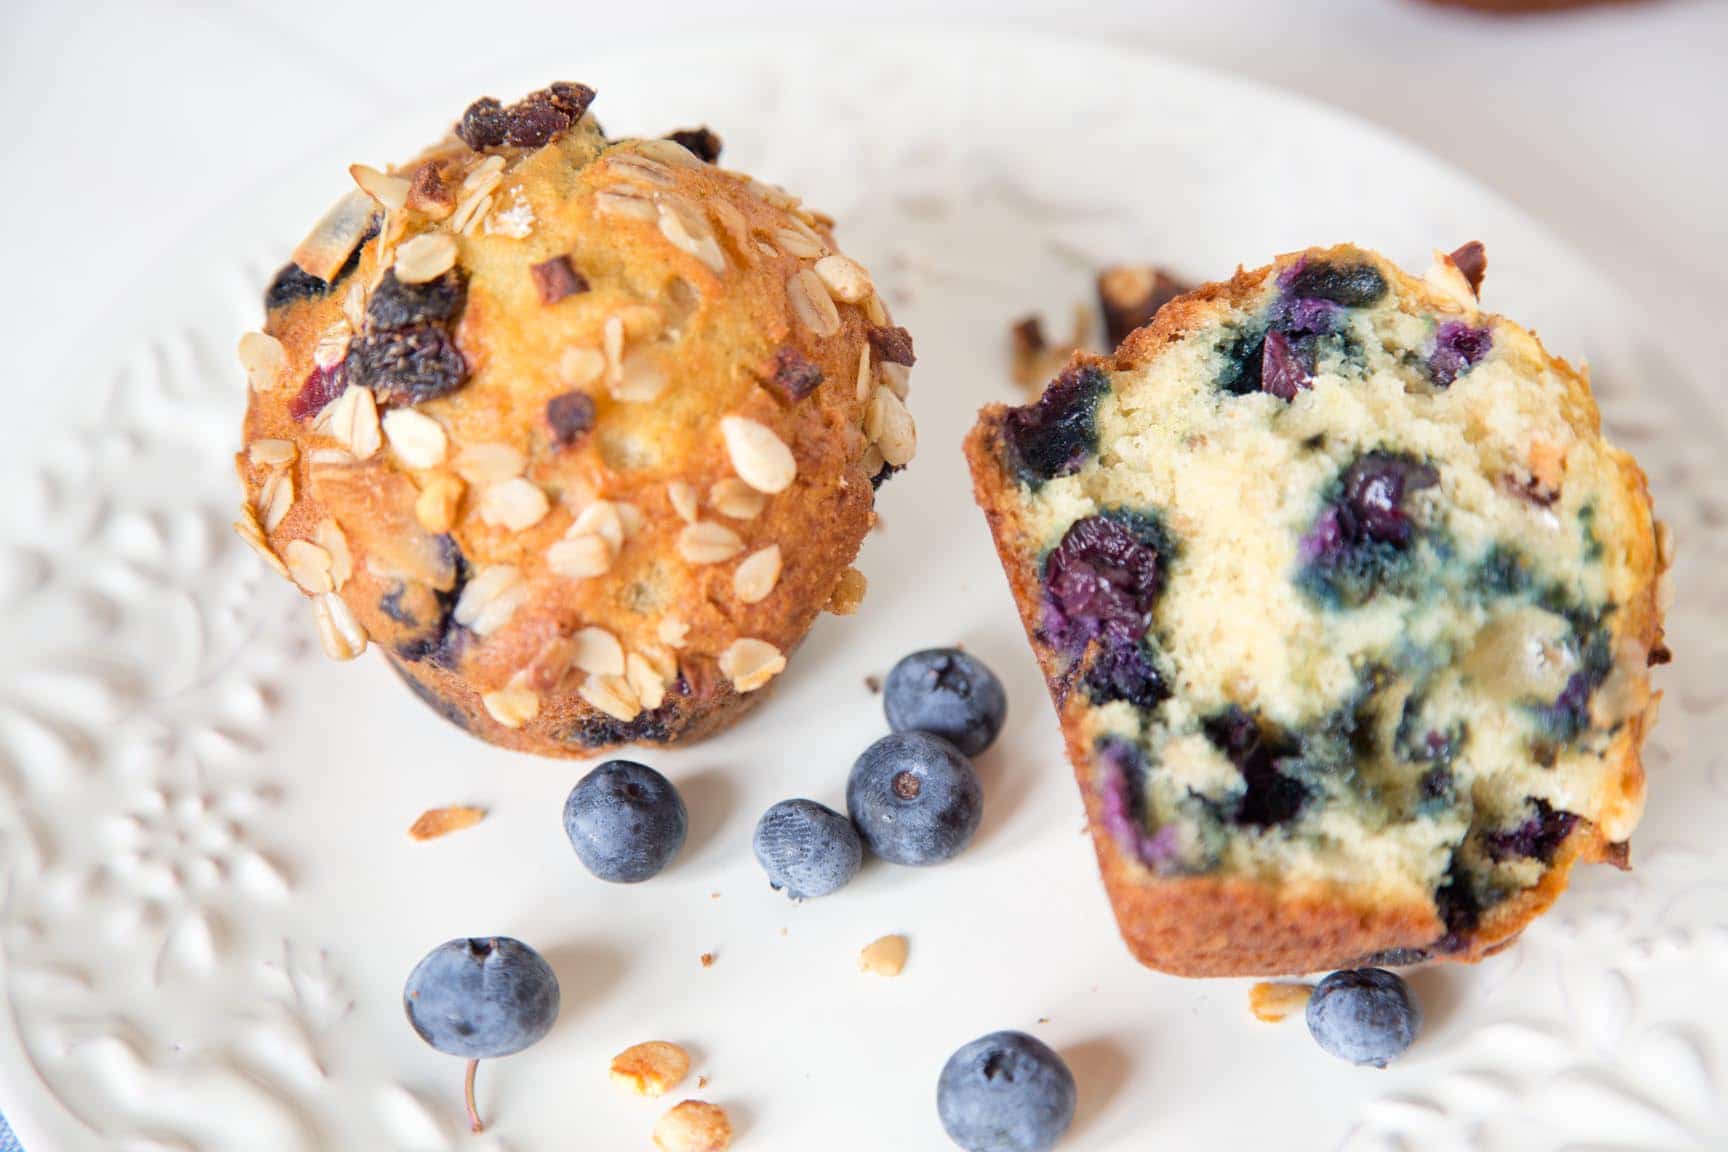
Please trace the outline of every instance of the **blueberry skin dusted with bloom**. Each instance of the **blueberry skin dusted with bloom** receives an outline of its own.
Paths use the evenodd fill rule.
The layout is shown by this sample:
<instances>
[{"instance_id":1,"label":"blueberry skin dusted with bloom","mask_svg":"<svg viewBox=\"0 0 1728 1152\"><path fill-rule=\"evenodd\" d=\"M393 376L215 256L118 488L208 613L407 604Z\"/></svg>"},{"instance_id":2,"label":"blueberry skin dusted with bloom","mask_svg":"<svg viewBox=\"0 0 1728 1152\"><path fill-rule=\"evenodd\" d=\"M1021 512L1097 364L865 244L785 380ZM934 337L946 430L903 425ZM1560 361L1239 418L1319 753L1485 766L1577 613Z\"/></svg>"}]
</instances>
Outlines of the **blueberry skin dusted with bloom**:
<instances>
[{"instance_id":1,"label":"blueberry skin dusted with bloom","mask_svg":"<svg viewBox=\"0 0 1728 1152\"><path fill-rule=\"evenodd\" d=\"M957 649L930 649L912 653L898 662L888 676L884 690L884 711L892 731L923 731L946 738L967 756L976 756L993 744L1003 725L1007 705L1005 693L999 680L982 662Z\"/></svg>"},{"instance_id":2,"label":"blueberry skin dusted with bloom","mask_svg":"<svg viewBox=\"0 0 1728 1152\"><path fill-rule=\"evenodd\" d=\"M862 862L862 842L850 819L825 806L807 799L790 799L771 806L758 821L753 836L753 851L774 889L785 891L788 897L796 901L828 895L845 886L857 874Z\"/></svg>"},{"instance_id":3,"label":"blueberry skin dusted with bloom","mask_svg":"<svg viewBox=\"0 0 1728 1152\"><path fill-rule=\"evenodd\" d=\"M599 766L579 781L568 796L563 817L566 832L580 861L596 877L613 883L637 883L657 875L683 846L687 831L686 806L670 781L650 767L629 761L613 760Z\"/></svg>"},{"instance_id":4,"label":"blueberry skin dusted with bloom","mask_svg":"<svg viewBox=\"0 0 1728 1152\"><path fill-rule=\"evenodd\" d=\"M1404 980L1395 974L1377 967L1333 972L1314 989L1306 1009L1306 1023L1313 1038L1327 1053L1355 1064L1383 1068L1410 1047L1420 1030L1422 1021L1420 1007Z\"/></svg>"},{"instance_id":5,"label":"blueberry skin dusted with bloom","mask_svg":"<svg viewBox=\"0 0 1728 1152\"><path fill-rule=\"evenodd\" d=\"M404 987L404 1008L411 1026L424 1041L442 1053L473 1060L498 1058L521 1051L544 1037L556 1021L560 1006L560 988L552 968L535 949L510 937L453 939L433 949L414 967Z\"/></svg>"},{"instance_id":6,"label":"blueberry skin dusted with bloom","mask_svg":"<svg viewBox=\"0 0 1728 1152\"><path fill-rule=\"evenodd\" d=\"M982 790L972 764L947 740L922 732L900 732L883 737L867 748L852 767L847 788L847 809L865 844L879 857L891 863L915 866L937 864L953 858L971 842L982 817Z\"/></svg>"},{"instance_id":7,"label":"blueberry skin dusted with bloom","mask_svg":"<svg viewBox=\"0 0 1728 1152\"><path fill-rule=\"evenodd\" d=\"M937 1102L939 1118L952 1141L966 1152L1044 1152L1058 1144L1072 1123L1077 1097L1074 1076L1060 1055L1035 1037L1016 1031L1001 1031L984 1036L958 1049L945 1064L938 1081Z\"/></svg>"}]
</instances>

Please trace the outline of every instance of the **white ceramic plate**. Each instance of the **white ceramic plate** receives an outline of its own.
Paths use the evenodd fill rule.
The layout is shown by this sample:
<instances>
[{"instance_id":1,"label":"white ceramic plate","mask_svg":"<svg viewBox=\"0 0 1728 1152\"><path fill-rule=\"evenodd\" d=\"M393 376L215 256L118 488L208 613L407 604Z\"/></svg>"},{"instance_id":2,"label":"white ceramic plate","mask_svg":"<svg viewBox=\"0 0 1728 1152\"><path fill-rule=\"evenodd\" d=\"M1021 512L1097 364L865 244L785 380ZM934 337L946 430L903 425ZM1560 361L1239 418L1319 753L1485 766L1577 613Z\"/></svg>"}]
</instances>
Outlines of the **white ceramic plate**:
<instances>
[{"instance_id":1,"label":"white ceramic plate","mask_svg":"<svg viewBox=\"0 0 1728 1152\"><path fill-rule=\"evenodd\" d=\"M272 177L151 273L123 316L91 334L84 366L25 422L44 431L10 448L0 569L0 809L8 880L1 920L0 1101L31 1152L105 1148L246 1151L643 1148L663 1104L625 1096L605 1076L613 1052L649 1037L686 1043L713 1099L732 1111L740 1150L944 1148L933 1102L936 1073L952 1048L993 1028L1027 1028L1063 1051L1080 1081L1080 1111L1067 1148L1722 1148L1727 1137L1728 803L1722 433L1613 285L1481 187L1361 123L1281 94L1156 58L1052 44L947 42L622 48L548 45L513 88L567 76L599 87L598 114L614 131L651 133L706 120L726 136L728 163L784 183L836 218L918 336L919 460L881 495L884 524L862 556L871 592L861 615L821 622L769 705L722 739L687 751L642 753L684 790L694 828L677 866L642 887L607 887L579 869L560 830L560 803L583 766L503 754L462 737L416 704L375 657L336 667L317 656L305 604L243 549L226 528L237 493L229 464L244 392L229 349L257 320L261 282L344 182L345 163L403 156L449 122L473 93L452 90L414 116L352 127L327 152ZM1386 1073L1354 1069L1320 1054L1298 1020L1272 1027L1249 1018L1244 981L1187 982L1138 969L1116 939L1054 722L968 489L958 445L977 405L1006 396L1005 327L1036 307L1062 328L1097 262L1151 258L1204 278L1310 243L1355 239L1414 265L1470 237L1489 245L1488 303L1537 326L1554 350L1592 362L1611 430L1641 455L1681 544L1668 706L1649 753L1652 798L1630 876L1594 869L1509 953L1478 968L1417 972L1429 1026L1411 1055ZM850 760L885 727L865 680L914 647L962 642L1003 674L1012 704L1005 736L981 761L988 811L977 844L953 865L919 872L872 865L844 894L796 908L766 887L748 848L758 812L790 794L840 804ZM481 1070L485 1138L462 1129L458 1063L421 1045L401 1018L401 981L424 950L449 937L516 934L548 954L564 985L563 1018L545 1043ZM410 843L404 829L424 808L467 801L491 809L482 825L433 843ZM910 966L896 981L856 973L859 946L888 931L911 936Z\"/></svg>"}]
</instances>

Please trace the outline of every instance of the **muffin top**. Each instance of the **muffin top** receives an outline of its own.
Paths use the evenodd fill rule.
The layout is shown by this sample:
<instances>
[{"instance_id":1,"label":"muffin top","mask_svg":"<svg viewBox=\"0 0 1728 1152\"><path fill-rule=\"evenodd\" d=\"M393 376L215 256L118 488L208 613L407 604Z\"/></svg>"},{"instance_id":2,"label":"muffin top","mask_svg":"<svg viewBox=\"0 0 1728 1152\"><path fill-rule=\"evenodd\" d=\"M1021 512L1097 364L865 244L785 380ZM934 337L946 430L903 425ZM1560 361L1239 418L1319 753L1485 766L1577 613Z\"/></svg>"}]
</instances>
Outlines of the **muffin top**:
<instances>
[{"instance_id":1,"label":"muffin top","mask_svg":"<svg viewBox=\"0 0 1728 1152\"><path fill-rule=\"evenodd\" d=\"M668 691L747 692L767 682L842 581L870 520L873 485L911 458L915 433L904 403L911 340L891 323L865 269L836 251L829 222L781 190L715 166L719 141L704 129L664 139L608 139L587 111L592 91L561 83L507 107L486 99L471 106L451 137L391 171L351 167L356 186L321 220L268 288L265 328L240 342L252 387L237 466L248 497L240 531L310 595L330 654L350 657L374 640L400 664L447 671L484 697L490 719L511 730L570 718L542 714L541 704L560 696L624 722L660 705Z\"/></svg>"}]
</instances>

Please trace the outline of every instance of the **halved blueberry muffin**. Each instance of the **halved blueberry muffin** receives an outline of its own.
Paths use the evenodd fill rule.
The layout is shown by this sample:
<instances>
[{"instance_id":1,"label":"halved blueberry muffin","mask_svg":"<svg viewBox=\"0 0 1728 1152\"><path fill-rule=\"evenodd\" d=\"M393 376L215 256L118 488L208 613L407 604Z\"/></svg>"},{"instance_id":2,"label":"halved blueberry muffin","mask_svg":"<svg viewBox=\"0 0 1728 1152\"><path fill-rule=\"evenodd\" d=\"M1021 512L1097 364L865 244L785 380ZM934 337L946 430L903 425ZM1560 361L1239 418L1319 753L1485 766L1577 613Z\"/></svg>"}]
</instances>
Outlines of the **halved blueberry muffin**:
<instances>
[{"instance_id":1,"label":"halved blueberry muffin","mask_svg":"<svg viewBox=\"0 0 1728 1152\"><path fill-rule=\"evenodd\" d=\"M1175 299L1108 358L1077 355L1034 405L986 408L967 443L977 493L1059 712L1118 924L1137 958L1164 971L1193 975L1304 972L1378 958L1477 960L1508 940L1555 899L1578 859L1624 863L1645 792L1639 747L1656 710L1648 668L1665 660L1657 587L1669 553L1636 462L1603 440L1585 374L1547 353L1531 332L1477 307L1482 248L1471 244L1416 280L1374 253L1350 247L1310 250Z\"/></svg>"}]
</instances>

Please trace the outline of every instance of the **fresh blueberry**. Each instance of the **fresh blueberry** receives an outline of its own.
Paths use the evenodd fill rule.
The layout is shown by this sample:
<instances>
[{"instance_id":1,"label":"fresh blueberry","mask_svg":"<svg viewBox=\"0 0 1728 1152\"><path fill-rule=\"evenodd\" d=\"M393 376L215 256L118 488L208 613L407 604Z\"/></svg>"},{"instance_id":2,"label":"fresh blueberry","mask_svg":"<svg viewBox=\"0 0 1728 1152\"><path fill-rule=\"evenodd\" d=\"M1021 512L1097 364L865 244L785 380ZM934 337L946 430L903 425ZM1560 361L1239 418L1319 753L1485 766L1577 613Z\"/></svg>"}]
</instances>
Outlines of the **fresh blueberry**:
<instances>
[{"instance_id":1,"label":"fresh blueberry","mask_svg":"<svg viewBox=\"0 0 1728 1152\"><path fill-rule=\"evenodd\" d=\"M756 826L753 838L754 853L775 890L784 890L791 899L798 900L829 895L847 884L859 872L863 848L856 829L848 818L823 805L803 798L778 802L763 814Z\"/></svg>"},{"instance_id":2,"label":"fresh blueberry","mask_svg":"<svg viewBox=\"0 0 1728 1152\"><path fill-rule=\"evenodd\" d=\"M945 737L967 756L976 756L993 744L1005 720L1006 698L1000 681L984 664L959 649L929 649L911 653L896 664L886 679L883 708L892 731L916 730Z\"/></svg>"},{"instance_id":3,"label":"fresh blueberry","mask_svg":"<svg viewBox=\"0 0 1728 1152\"><path fill-rule=\"evenodd\" d=\"M1071 1070L1056 1052L1036 1038L1018 1031L1002 1031L984 1036L956 1050L943 1068L938 1082L937 1101L939 1117L950 1139L967 1152L1043 1152L1054 1147L1070 1126L1076 1106L1076 1085Z\"/></svg>"},{"instance_id":4,"label":"fresh blueberry","mask_svg":"<svg viewBox=\"0 0 1728 1152\"><path fill-rule=\"evenodd\" d=\"M558 1017L560 998L558 981L550 965L534 949L511 937L453 939L432 950L413 968L404 988L404 1007L410 1024L424 1041L440 1052L468 1059L492 1059L521 1051L544 1037Z\"/></svg>"},{"instance_id":5,"label":"fresh blueberry","mask_svg":"<svg viewBox=\"0 0 1728 1152\"><path fill-rule=\"evenodd\" d=\"M922 732L901 732L885 736L866 749L853 766L847 785L847 809L865 843L874 854L892 863L918 866L944 862L962 851L974 836L982 816L982 790L970 761L945 739Z\"/></svg>"},{"instance_id":6,"label":"fresh blueberry","mask_svg":"<svg viewBox=\"0 0 1728 1152\"><path fill-rule=\"evenodd\" d=\"M1412 1045L1422 1025L1420 1007L1403 979L1379 967L1337 971L1323 979L1313 992L1306 1009L1306 1024L1317 1043L1328 1053L1357 1065L1384 1067Z\"/></svg>"},{"instance_id":7,"label":"fresh blueberry","mask_svg":"<svg viewBox=\"0 0 1728 1152\"><path fill-rule=\"evenodd\" d=\"M687 813L682 800L671 782L652 768L630 761L614 760L603 764L581 779L568 795L563 818L566 832L582 864L596 877L610 882L631 883L647 880L660 872L682 847L687 833Z\"/></svg>"}]
</instances>

